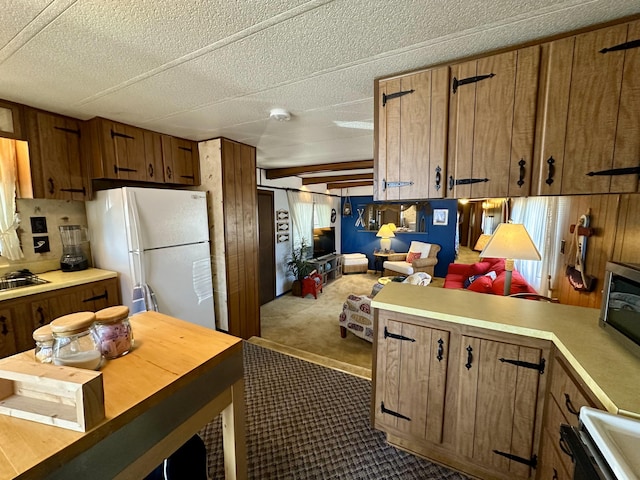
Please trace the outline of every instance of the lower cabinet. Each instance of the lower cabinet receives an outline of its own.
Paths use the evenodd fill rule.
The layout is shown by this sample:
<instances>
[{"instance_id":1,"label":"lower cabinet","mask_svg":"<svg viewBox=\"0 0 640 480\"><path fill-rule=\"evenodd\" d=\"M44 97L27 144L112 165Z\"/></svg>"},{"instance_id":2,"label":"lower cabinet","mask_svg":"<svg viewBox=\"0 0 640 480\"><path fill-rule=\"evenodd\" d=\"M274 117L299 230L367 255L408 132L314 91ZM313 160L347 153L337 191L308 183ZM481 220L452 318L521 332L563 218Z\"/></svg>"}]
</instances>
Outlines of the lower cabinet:
<instances>
[{"instance_id":1,"label":"lower cabinet","mask_svg":"<svg viewBox=\"0 0 640 480\"><path fill-rule=\"evenodd\" d=\"M33 348L35 344L32 338L33 331L60 316L81 311L96 311L111 306L120 304L118 280L114 278L27 296L0 302L0 358Z\"/></svg>"},{"instance_id":2,"label":"lower cabinet","mask_svg":"<svg viewBox=\"0 0 640 480\"><path fill-rule=\"evenodd\" d=\"M542 424L542 417L548 373L545 367L552 345L548 341L387 311L378 310L374 368L374 392L372 418L375 428L386 432L389 442L424 457L480 478L503 479L535 479Z\"/></svg>"}]
</instances>

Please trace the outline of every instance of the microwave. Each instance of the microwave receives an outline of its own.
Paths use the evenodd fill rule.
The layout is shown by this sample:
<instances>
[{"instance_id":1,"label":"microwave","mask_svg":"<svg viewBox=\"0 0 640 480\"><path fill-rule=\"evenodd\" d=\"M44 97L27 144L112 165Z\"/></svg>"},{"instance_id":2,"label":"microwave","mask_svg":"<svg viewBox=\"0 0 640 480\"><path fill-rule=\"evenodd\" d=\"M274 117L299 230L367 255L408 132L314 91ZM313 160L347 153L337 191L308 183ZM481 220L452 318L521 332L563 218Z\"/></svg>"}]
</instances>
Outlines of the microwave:
<instances>
[{"instance_id":1,"label":"microwave","mask_svg":"<svg viewBox=\"0 0 640 480\"><path fill-rule=\"evenodd\" d=\"M640 264L635 264L611 262L606 262L605 277L601 310L599 321L600 326L609 332L612 336L633 353L640 357Z\"/></svg>"}]
</instances>

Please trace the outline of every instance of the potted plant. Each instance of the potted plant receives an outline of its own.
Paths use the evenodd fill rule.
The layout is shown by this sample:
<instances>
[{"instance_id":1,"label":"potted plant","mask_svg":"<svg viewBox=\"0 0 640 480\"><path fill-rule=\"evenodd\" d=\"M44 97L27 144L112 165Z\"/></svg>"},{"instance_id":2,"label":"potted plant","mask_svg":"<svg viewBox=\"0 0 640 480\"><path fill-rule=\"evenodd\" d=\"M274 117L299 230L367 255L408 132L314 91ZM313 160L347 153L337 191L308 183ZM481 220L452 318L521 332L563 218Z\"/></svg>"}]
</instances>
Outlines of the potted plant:
<instances>
[{"instance_id":1,"label":"potted plant","mask_svg":"<svg viewBox=\"0 0 640 480\"><path fill-rule=\"evenodd\" d=\"M302 280L314 270L314 265L306 260L308 252L310 248L306 243L305 239L303 238L298 247L294 247L287 263L288 272L295 278L292 284L292 295L301 296L302 290Z\"/></svg>"}]
</instances>

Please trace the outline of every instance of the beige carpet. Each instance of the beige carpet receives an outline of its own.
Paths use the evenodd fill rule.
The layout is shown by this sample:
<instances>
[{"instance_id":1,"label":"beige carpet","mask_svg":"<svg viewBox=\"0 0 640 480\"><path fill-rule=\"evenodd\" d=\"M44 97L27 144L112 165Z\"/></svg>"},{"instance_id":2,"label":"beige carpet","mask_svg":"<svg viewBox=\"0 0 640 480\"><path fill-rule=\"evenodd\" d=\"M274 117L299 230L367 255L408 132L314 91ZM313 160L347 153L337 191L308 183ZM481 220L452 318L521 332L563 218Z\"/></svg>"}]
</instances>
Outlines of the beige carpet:
<instances>
[{"instance_id":1,"label":"beige carpet","mask_svg":"<svg viewBox=\"0 0 640 480\"><path fill-rule=\"evenodd\" d=\"M370 271L365 274L348 274L325 286L323 293L319 295L317 300L310 294L304 298L295 297L288 293L261 307L261 338L253 337L250 342L322 365L371 379L372 344L349 333L345 339L340 337L338 318L345 300L349 294L369 294L380 275ZM478 253L462 246L456 262L469 263L477 261ZM435 277L429 287L442 287L444 279Z\"/></svg>"}]
</instances>

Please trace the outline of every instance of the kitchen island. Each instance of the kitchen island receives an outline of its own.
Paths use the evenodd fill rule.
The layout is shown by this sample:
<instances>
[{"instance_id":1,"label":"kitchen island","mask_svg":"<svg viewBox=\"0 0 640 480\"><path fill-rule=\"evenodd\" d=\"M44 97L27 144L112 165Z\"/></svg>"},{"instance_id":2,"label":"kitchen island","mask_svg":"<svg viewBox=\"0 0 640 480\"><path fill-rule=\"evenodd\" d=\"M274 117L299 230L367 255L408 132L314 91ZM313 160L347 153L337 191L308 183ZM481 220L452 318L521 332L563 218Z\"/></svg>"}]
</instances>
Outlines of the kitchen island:
<instances>
[{"instance_id":1,"label":"kitchen island","mask_svg":"<svg viewBox=\"0 0 640 480\"><path fill-rule=\"evenodd\" d=\"M241 339L205 328L155 312L146 312L130 317L135 339L135 348L125 356L106 362L101 369L104 387L105 419L92 429L82 433L11 417L0 415L0 479L66 479L70 478L113 479L142 478L221 412L223 416L223 440L226 478L246 478L246 458L244 430L244 389ZM33 359L33 351L16 354L13 358Z\"/></svg>"}]
</instances>

